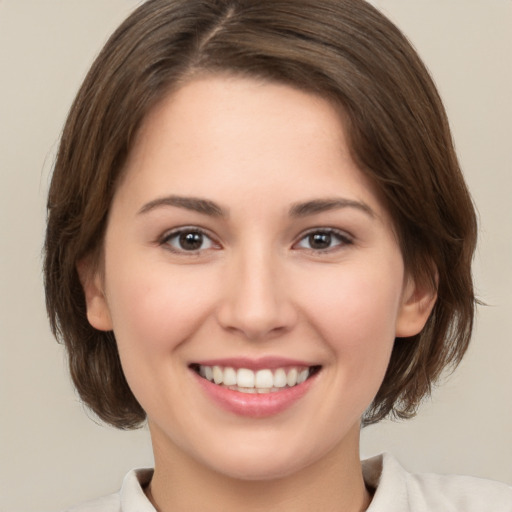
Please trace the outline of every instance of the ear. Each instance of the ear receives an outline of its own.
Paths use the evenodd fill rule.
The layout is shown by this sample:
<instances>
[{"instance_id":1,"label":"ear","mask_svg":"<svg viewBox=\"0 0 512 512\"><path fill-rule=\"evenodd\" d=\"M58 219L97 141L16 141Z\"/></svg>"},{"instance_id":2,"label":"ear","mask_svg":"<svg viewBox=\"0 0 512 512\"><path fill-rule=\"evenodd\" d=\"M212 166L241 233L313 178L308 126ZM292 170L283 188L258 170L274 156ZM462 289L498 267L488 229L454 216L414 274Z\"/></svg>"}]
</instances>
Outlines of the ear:
<instances>
[{"instance_id":1,"label":"ear","mask_svg":"<svg viewBox=\"0 0 512 512\"><path fill-rule=\"evenodd\" d=\"M90 257L86 257L78 262L76 267L85 296L87 317L91 326L99 330L106 331L112 330L112 323L109 309L104 292L103 278L97 266L92 262Z\"/></svg>"},{"instance_id":2,"label":"ear","mask_svg":"<svg viewBox=\"0 0 512 512\"><path fill-rule=\"evenodd\" d=\"M431 313L437 298L437 277L434 283L425 282L420 284L411 277L406 277L405 283L402 296L402 301L396 322L396 337L409 337L418 334L424 327Z\"/></svg>"}]
</instances>

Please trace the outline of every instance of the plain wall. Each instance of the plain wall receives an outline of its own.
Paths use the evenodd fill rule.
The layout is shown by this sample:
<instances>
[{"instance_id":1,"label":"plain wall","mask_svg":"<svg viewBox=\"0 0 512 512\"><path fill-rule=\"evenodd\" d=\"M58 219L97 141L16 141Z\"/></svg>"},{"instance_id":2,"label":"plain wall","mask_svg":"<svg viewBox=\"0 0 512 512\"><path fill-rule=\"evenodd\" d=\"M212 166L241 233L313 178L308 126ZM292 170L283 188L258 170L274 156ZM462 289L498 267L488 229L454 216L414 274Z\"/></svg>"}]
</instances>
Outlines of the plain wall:
<instances>
[{"instance_id":1,"label":"plain wall","mask_svg":"<svg viewBox=\"0 0 512 512\"><path fill-rule=\"evenodd\" d=\"M55 511L118 489L125 473L133 467L153 464L148 431L122 432L97 424L89 418L70 385L63 349L53 340L47 324L41 273L41 252L44 234L46 193L60 131L77 88L107 36L138 3L133 0L0 0L0 414L0 512ZM363 432L362 455L366 456L382 451L392 451L409 470L464 473L512 482L512 326L512 210L510 199L512 191L511 123L512 115L512 2L508 0L374 0L375 4L388 14L409 37L432 72L447 107L460 159L480 214L481 234L474 269L479 297L489 305L480 307L472 347L458 371L435 393L433 401L425 404L416 419L403 423L384 422Z\"/></svg>"}]
</instances>

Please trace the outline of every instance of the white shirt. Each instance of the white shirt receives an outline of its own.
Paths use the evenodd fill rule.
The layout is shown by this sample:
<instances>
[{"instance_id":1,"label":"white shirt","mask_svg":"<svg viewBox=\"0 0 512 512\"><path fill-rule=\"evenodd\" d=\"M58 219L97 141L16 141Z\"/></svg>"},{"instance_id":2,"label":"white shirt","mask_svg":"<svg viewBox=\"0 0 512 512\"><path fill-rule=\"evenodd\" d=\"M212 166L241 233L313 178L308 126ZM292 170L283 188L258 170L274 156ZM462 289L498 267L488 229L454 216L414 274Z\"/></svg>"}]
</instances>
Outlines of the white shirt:
<instances>
[{"instance_id":1,"label":"white shirt","mask_svg":"<svg viewBox=\"0 0 512 512\"><path fill-rule=\"evenodd\" d=\"M512 512L512 487L502 483L467 476L427 474L412 474L405 471L393 457L386 453L363 461L363 474L367 486L376 490L367 512ZM153 469L134 469L126 475L121 490L117 493L71 509L67 512L156 512L145 495L143 487L149 483L153 473Z\"/></svg>"}]
</instances>

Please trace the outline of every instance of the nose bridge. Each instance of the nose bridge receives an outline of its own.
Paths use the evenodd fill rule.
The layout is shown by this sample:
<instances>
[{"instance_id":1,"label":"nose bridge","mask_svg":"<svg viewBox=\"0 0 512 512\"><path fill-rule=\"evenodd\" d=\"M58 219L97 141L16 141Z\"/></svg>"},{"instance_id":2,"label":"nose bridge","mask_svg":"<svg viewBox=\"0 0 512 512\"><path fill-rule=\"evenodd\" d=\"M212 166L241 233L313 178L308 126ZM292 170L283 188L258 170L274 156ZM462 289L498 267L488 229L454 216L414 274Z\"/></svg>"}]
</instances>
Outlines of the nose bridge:
<instances>
[{"instance_id":1,"label":"nose bridge","mask_svg":"<svg viewBox=\"0 0 512 512\"><path fill-rule=\"evenodd\" d=\"M228 266L228 275L225 283L226 291L224 295L224 299L219 311L219 320L225 328L239 332L249 339L256 339L265 337L273 333L282 332L290 328L294 319L293 309L286 292L283 271L279 255L261 244L252 244L235 252Z\"/></svg>"}]
</instances>

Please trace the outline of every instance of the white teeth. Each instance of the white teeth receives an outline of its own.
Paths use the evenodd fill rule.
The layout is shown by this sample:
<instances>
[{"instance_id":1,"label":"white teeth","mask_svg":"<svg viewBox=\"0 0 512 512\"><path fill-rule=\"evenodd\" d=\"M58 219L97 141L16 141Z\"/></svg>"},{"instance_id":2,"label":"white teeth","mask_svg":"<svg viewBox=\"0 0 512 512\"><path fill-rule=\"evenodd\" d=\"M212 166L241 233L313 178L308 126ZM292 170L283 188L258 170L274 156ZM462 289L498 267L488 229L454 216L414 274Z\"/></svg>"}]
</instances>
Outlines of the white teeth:
<instances>
[{"instance_id":1,"label":"white teeth","mask_svg":"<svg viewBox=\"0 0 512 512\"><path fill-rule=\"evenodd\" d=\"M223 373L222 369L218 366L214 366L213 369L213 379L216 385L217 384L221 384L223 381Z\"/></svg>"},{"instance_id":2,"label":"white teeth","mask_svg":"<svg viewBox=\"0 0 512 512\"><path fill-rule=\"evenodd\" d=\"M244 388L254 388L255 382L255 375L253 371L245 368L240 368L237 372L237 386Z\"/></svg>"},{"instance_id":3,"label":"white teeth","mask_svg":"<svg viewBox=\"0 0 512 512\"><path fill-rule=\"evenodd\" d=\"M309 371L307 370L302 370L298 375L297 380L297 384L299 384L305 381L307 378L309 374Z\"/></svg>"},{"instance_id":4,"label":"white teeth","mask_svg":"<svg viewBox=\"0 0 512 512\"><path fill-rule=\"evenodd\" d=\"M255 394L256 392L256 388L252 387L239 387L237 390L244 393L251 394Z\"/></svg>"},{"instance_id":5,"label":"white teeth","mask_svg":"<svg viewBox=\"0 0 512 512\"><path fill-rule=\"evenodd\" d=\"M285 387L287 384L287 377L285 371L282 369L277 369L274 375L274 387L281 388Z\"/></svg>"},{"instance_id":6,"label":"white teeth","mask_svg":"<svg viewBox=\"0 0 512 512\"><path fill-rule=\"evenodd\" d=\"M199 365L197 372L204 378L218 385L222 385L231 389L248 393L269 393L276 392L287 387L292 387L305 381L310 376L310 368L293 367L288 369L280 368L274 370L268 369L262 369L255 372L252 370L244 368L235 369L231 367L211 366L205 366Z\"/></svg>"},{"instance_id":7,"label":"white teeth","mask_svg":"<svg viewBox=\"0 0 512 512\"><path fill-rule=\"evenodd\" d=\"M264 369L264 370L260 370L256 372L255 379L255 386L259 388L273 388L274 378L270 369Z\"/></svg>"},{"instance_id":8,"label":"white teeth","mask_svg":"<svg viewBox=\"0 0 512 512\"><path fill-rule=\"evenodd\" d=\"M237 384L237 374L235 370L232 368L228 367L224 369L223 382L224 386L232 386Z\"/></svg>"},{"instance_id":9,"label":"white teeth","mask_svg":"<svg viewBox=\"0 0 512 512\"><path fill-rule=\"evenodd\" d=\"M296 385L297 382L298 372L296 368L292 368L288 373L287 378L287 385L291 387L295 385Z\"/></svg>"}]
</instances>

